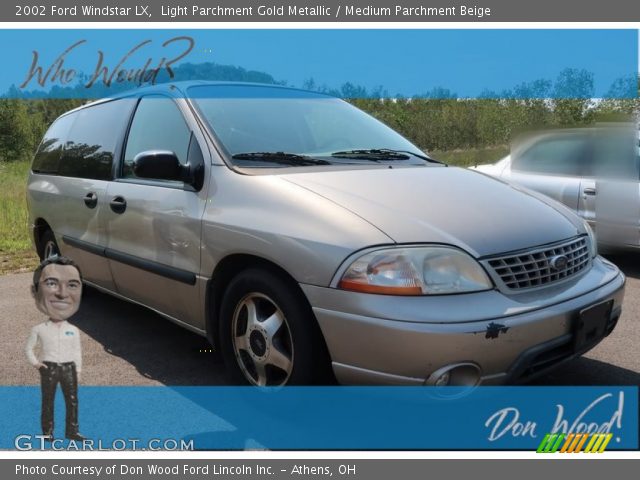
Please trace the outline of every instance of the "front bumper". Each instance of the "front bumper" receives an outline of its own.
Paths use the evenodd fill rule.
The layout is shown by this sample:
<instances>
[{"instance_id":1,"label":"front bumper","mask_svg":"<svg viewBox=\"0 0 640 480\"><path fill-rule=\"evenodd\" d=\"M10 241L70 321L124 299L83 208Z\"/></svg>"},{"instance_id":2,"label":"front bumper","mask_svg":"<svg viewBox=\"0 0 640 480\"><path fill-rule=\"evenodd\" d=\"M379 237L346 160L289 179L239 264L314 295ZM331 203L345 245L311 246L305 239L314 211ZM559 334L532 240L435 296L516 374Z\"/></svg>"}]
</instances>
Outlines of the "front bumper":
<instances>
[{"instance_id":1,"label":"front bumper","mask_svg":"<svg viewBox=\"0 0 640 480\"><path fill-rule=\"evenodd\" d=\"M600 336L578 346L574 344L575 321L585 307L612 300L611 316L607 321L607 335L614 327L620 314L624 292L625 276L612 264L598 256L590 270L576 279L556 287L508 296L496 290L467 294L426 297L400 297L365 294L315 286L301 285L311 304L322 331L331 356L334 371L339 382L350 384L386 384L423 385L432 373L450 364L470 363L479 367L482 385L522 382L561 362L582 354L602 340Z\"/></svg>"}]
</instances>

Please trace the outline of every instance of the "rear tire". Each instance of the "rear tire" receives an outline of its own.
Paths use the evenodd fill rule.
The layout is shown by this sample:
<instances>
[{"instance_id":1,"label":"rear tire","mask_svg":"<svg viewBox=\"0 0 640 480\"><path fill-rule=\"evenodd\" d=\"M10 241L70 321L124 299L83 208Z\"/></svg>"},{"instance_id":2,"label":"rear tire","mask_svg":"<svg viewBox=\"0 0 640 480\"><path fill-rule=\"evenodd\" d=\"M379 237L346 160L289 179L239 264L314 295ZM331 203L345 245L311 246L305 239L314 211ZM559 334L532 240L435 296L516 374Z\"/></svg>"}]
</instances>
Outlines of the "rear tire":
<instances>
[{"instance_id":1,"label":"rear tire","mask_svg":"<svg viewBox=\"0 0 640 480\"><path fill-rule=\"evenodd\" d=\"M58 245L56 241L55 236L51 230L46 230L43 235L40 244L41 244L40 253L40 261L55 255L60 255L60 251Z\"/></svg>"},{"instance_id":2,"label":"rear tire","mask_svg":"<svg viewBox=\"0 0 640 480\"><path fill-rule=\"evenodd\" d=\"M316 383L320 378L319 374L329 366L328 359L320 331L310 307L296 285L291 281L269 271L258 269L251 269L242 272L231 281L223 298L220 320L220 346L230 380L235 384L247 384L261 386L306 385Z\"/></svg>"}]
</instances>

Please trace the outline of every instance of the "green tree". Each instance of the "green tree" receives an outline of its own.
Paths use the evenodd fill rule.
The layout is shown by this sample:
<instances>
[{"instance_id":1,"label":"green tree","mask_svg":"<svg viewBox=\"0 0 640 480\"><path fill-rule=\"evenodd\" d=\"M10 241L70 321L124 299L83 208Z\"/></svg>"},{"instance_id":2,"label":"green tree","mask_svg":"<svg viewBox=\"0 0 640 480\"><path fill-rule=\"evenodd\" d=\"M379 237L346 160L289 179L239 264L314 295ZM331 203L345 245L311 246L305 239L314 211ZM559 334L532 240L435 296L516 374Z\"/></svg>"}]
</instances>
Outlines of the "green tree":
<instances>
[{"instance_id":1,"label":"green tree","mask_svg":"<svg viewBox=\"0 0 640 480\"><path fill-rule=\"evenodd\" d=\"M37 129L34 120L30 117L27 105L24 100L14 99L0 99L0 161L10 161L28 159L33 153L36 142Z\"/></svg>"}]
</instances>

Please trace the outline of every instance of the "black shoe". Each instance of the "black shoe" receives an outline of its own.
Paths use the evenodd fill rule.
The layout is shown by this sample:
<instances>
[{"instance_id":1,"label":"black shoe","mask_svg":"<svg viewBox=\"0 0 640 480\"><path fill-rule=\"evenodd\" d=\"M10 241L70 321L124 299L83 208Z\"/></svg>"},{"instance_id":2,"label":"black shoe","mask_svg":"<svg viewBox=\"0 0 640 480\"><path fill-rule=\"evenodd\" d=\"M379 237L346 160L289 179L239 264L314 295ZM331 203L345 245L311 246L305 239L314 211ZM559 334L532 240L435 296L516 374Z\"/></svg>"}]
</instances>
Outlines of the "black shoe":
<instances>
[{"instance_id":1,"label":"black shoe","mask_svg":"<svg viewBox=\"0 0 640 480\"><path fill-rule=\"evenodd\" d=\"M65 438L69 440L79 441L83 441L87 439L87 437L86 437L81 434L77 432L76 433L68 434L65 435Z\"/></svg>"}]
</instances>

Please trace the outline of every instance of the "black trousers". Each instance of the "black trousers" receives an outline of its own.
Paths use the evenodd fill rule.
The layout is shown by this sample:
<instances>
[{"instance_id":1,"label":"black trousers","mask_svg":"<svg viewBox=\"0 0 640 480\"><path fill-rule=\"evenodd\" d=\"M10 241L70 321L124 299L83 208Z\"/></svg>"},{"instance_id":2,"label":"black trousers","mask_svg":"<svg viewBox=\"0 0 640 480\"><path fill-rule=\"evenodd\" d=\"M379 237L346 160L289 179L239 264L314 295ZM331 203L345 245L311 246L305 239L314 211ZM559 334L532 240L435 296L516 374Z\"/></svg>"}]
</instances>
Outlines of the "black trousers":
<instances>
[{"instance_id":1,"label":"black trousers","mask_svg":"<svg viewBox=\"0 0 640 480\"><path fill-rule=\"evenodd\" d=\"M53 435L54 429L54 402L57 385L60 383L65 401L66 411L66 425L65 436L77 434L79 430L78 423L78 413L77 376L76 367L74 362L61 363L43 362L47 367L40 368L42 401L41 418L42 431L44 435Z\"/></svg>"}]
</instances>

